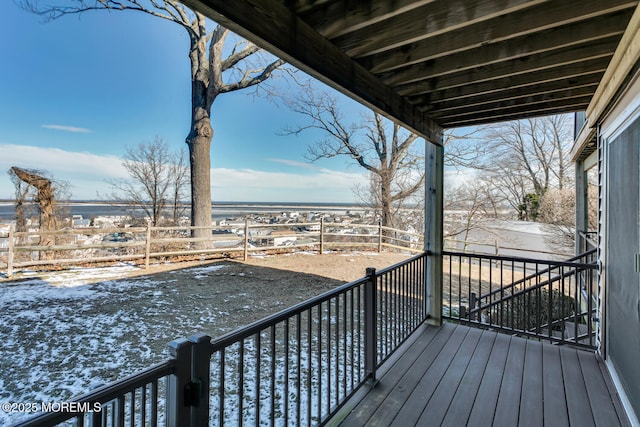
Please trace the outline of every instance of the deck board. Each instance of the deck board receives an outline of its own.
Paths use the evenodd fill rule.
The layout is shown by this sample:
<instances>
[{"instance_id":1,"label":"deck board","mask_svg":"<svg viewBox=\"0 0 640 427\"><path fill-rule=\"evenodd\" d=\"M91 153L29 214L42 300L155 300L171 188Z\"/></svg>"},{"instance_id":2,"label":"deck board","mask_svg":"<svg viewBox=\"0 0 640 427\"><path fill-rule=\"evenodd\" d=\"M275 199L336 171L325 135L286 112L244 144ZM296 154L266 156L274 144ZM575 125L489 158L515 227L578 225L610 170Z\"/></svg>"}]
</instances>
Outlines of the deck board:
<instances>
[{"instance_id":1,"label":"deck board","mask_svg":"<svg viewBox=\"0 0 640 427\"><path fill-rule=\"evenodd\" d=\"M385 422L384 425L400 426L415 425L421 414L426 402L430 399L459 349L468 331L461 328L456 328L445 345L429 368L421 378L416 386L406 399L390 424ZM388 418L390 414L385 413L383 417Z\"/></svg>"},{"instance_id":2,"label":"deck board","mask_svg":"<svg viewBox=\"0 0 640 427\"><path fill-rule=\"evenodd\" d=\"M565 386L565 393L567 404L570 424L587 427L596 425L590 410L586 410L590 405L583 375L578 358L578 350L570 348L561 348L560 351L564 382Z\"/></svg>"},{"instance_id":3,"label":"deck board","mask_svg":"<svg viewBox=\"0 0 640 427\"><path fill-rule=\"evenodd\" d=\"M596 425L602 425L610 419L617 416L613 401L611 398L605 382L601 375L588 375L584 376L586 388L590 403L594 420ZM590 372L599 369L597 359L579 351L578 356L583 372Z\"/></svg>"},{"instance_id":4,"label":"deck board","mask_svg":"<svg viewBox=\"0 0 640 427\"><path fill-rule=\"evenodd\" d=\"M458 389L478 344L482 331L478 329L470 329L458 351L454 357L448 369L435 389L432 397L426 405L417 423L419 425L440 425L442 424L448 409Z\"/></svg>"},{"instance_id":5,"label":"deck board","mask_svg":"<svg viewBox=\"0 0 640 427\"><path fill-rule=\"evenodd\" d=\"M365 425L378 408L393 407L403 402L405 392L410 393L413 388L410 383L412 378L408 376L413 364L417 363L425 369L436 356L438 352L444 345L454 330L442 328L435 330L431 329L428 333L423 333L402 356L390 371L381 378L373 394L367 399L362 400L353 410L350 416L353 423ZM386 402L386 398L401 381L402 383L391 398ZM424 354L427 350L431 353Z\"/></svg>"},{"instance_id":6,"label":"deck board","mask_svg":"<svg viewBox=\"0 0 640 427\"><path fill-rule=\"evenodd\" d=\"M471 413L474 402L481 386L481 382L488 365L495 341L496 334L484 331L473 354L456 392L452 399L448 409L446 417L442 423L442 427L458 427L467 424ZM491 419L493 416L493 411L491 411Z\"/></svg>"},{"instance_id":7,"label":"deck board","mask_svg":"<svg viewBox=\"0 0 640 427\"><path fill-rule=\"evenodd\" d=\"M543 426L543 390L543 370L542 343L537 341L527 340L525 348L525 352L524 367L522 385L522 391L520 395L520 408L518 425L524 427Z\"/></svg>"},{"instance_id":8,"label":"deck board","mask_svg":"<svg viewBox=\"0 0 640 427\"><path fill-rule=\"evenodd\" d=\"M504 371L502 373L502 381L500 387L497 405L493 421L494 425L507 426L517 426L518 422L520 406L520 399L522 388L522 381L524 370L524 365L526 345L526 341L511 339Z\"/></svg>"},{"instance_id":9,"label":"deck board","mask_svg":"<svg viewBox=\"0 0 640 427\"><path fill-rule=\"evenodd\" d=\"M596 355L586 351L544 343L454 324L446 323L440 327L425 327L403 353L385 368L379 384L366 392L359 402L351 403L349 414L340 414L342 426L398 426L431 425L454 426L492 426L517 425L546 426L590 425L627 426L626 416L620 412L621 405L616 394L610 389L610 380Z\"/></svg>"},{"instance_id":10,"label":"deck board","mask_svg":"<svg viewBox=\"0 0 640 427\"><path fill-rule=\"evenodd\" d=\"M543 407L543 419L545 425L563 427L569 427L569 422L566 400L556 397L564 395L564 385L562 369L560 358L560 351L558 346L543 345L543 394L545 397Z\"/></svg>"},{"instance_id":11,"label":"deck board","mask_svg":"<svg viewBox=\"0 0 640 427\"><path fill-rule=\"evenodd\" d=\"M498 391L503 378L495 373L504 371L509 347L511 339L508 335L502 334L487 333L495 335L494 344L487 363L487 366L483 375L478 392L472 402L472 407L471 412L468 416L468 420L473 420L474 425L480 427L484 427L493 425L493 420L498 399ZM461 396L460 399L467 399L467 396Z\"/></svg>"}]
</instances>

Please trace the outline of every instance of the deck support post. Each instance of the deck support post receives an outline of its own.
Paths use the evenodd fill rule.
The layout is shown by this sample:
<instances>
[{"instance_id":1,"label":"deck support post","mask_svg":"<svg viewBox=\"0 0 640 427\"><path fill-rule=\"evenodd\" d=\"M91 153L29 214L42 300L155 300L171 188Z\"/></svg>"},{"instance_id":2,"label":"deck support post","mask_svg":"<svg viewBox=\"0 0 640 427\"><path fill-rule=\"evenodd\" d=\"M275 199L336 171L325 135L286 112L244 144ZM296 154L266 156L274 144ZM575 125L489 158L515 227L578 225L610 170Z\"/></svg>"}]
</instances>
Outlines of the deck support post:
<instances>
[{"instance_id":1,"label":"deck support post","mask_svg":"<svg viewBox=\"0 0 640 427\"><path fill-rule=\"evenodd\" d=\"M425 150L425 234L424 238L425 250L428 254L427 273L425 277L425 286L428 323L438 326L442 324L442 310L443 258L443 188L444 166L444 149L439 140L432 144L427 140Z\"/></svg>"},{"instance_id":2,"label":"deck support post","mask_svg":"<svg viewBox=\"0 0 640 427\"><path fill-rule=\"evenodd\" d=\"M376 269L371 267L366 269L366 274L367 280L365 284L364 294L365 336L365 374L375 386L376 381L377 357L377 288Z\"/></svg>"}]
</instances>

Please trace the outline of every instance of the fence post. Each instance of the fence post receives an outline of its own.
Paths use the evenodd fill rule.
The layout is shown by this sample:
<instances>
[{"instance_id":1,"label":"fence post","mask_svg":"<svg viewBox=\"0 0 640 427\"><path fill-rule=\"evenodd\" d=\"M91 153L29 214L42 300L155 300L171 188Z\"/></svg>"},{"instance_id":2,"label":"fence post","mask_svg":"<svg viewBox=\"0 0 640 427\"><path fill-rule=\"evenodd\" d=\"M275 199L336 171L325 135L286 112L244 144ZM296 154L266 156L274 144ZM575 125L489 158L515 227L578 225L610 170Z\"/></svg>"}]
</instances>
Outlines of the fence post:
<instances>
[{"instance_id":1,"label":"fence post","mask_svg":"<svg viewBox=\"0 0 640 427\"><path fill-rule=\"evenodd\" d=\"M189 402L189 388L191 384L192 362L192 348L194 344L191 341L182 338L172 341L168 344L170 356L175 359L175 368L174 373L170 375L167 381L166 400L166 410L167 426L175 427L191 425L191 409L188 404Z\"/></svg>"},{"instance_id":2,"label":"fence post","mask_svg":"<svg viewBox=\"0 0 640 427\"><path fill-rule=\"evenodd\" d=\"M244 236L244 253L243 260L247 262L248 256L248 250L249 234L248 219L245 219Z\"/></svg>"},{"instance_id":3,"label":"fence post","mask_svg":"<svg viewBox=\"0 0 640 427\"><path fill-rule=\"evenodd\" d=\"M149 269L150 254L151 246L151 220L147 219L146 237L145 252L145 269Z\"/></svg>"},{"instance_id":4,"label":"fence post","mask_svg":"<svg viewBox=\"0 0 640 427\"><path fill-rule=\"evenodd\" d=\"M380 220L378 223L378 253L381 253L382 251L382 242L383 238L382 231L382 223Z\"/></svg>"},{"instance_id":5,"label":"fence post","mask_svg":"<svg viewBox=\"0 0 640 427\"><path fill-rule=\"evenodd\" d=\"M376 376L377 362L377 290L376 269L369 266L366 270L367 280L365 284L364 296L365 344L365 374L375 386L377 382Z\"/></svg>"},{"instance_id":6,"label":"fence post","mask_svg":"<svg viewBox=\"0 0 640 427\"><path fill-rule=\"evenodd\" d=\"M211 341L211 337L200 333L188 338L189 341L193 343L192 350L192 369L191 376L192 380L191 391L191 417L194 426L205 426L209 424L209 412L210 408L209 401L210 375Z\"/></svg>"},{"instance_id":7,"label":"fence post","mask_svg":"<svg viewBox=\"0 0 640 427\"><path fill-rule=\"evenodd\" d=\"M14 252L15 251L14 246L14 240L15 226L12 224L9 229L8 244L7 272L8 278L11 278L13 274L13 270Z\"/></svg>"},{"instance_id":8,"label":"fence post","mask_svg":"<svg viewBox=\"0 0 640 427\"><path fill-rule=\"evenodd\" d=\"M324 249L324 217L321 217L320 222L320 253L322 256Z\"/></svg>"}]
</instances>

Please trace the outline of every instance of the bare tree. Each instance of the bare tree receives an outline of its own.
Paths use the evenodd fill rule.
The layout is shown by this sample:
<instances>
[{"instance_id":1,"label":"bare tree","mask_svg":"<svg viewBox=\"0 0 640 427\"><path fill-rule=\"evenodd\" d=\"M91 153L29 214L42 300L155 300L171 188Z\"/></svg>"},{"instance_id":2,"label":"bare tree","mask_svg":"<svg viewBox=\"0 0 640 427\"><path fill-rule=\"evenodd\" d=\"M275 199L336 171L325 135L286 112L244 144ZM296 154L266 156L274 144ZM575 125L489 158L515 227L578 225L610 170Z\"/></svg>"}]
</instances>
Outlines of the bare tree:
<instances>
[{"instance_id":1,"label":"bare tree","mask_svg":"<svg viewBox=\"0 0 640 427\"><path fill-rule=\"evenodd\" d=\"M484 171L489 175L504 198L518 213L519 219L536 220L538 216L539 205L546 192L551 188L563 189L572 175L569 171L571 166L567 157L572 141L570 115L558 115L503 123L486 127L484 131L484 145L483 152L474 166Z\"/></svg>"},{"instance_id":2,"label":"bare tree","mask_svg":"<svg viewBox=\"0 0 640 427\"><path fill-rule=\"evenodd\" d=\"M9 173L16 187L16 220L18 230L23 231L26 227L26 221L24 205L29 194L29 189L34 189L33 200L38 203L39 217L39 231L44 232L55 231L57 227L58 216L57 205L57 201L67 193L68 183L61 181L56 181L47 176L46 172L12 166ZM45 233L40 235L40 244L43 246L50 246L56 243L54 235ZM52 259L53 255L51 252L44 253L45 259ZM23 183L27 185L25 189Z\"/></svg>"},{"instance_id":3,"label":"bare tree","mask_svg":"<svg viewBox=\"0 0 640 427\"><path fill-rule=\"evenodd\" d=\"M70 0L62 4L57 0L22 0L23 7L42 16L47 20L54 20L66 15L73 15L95 10L112 11L130 11L141 12L177 24L185 30L189 38L189 49L188 54L191 66L191 125L186 141L189 148L189 158L191 170L191 186L192 226L210 226L212 217L210 179L210 150L213 133L211 122L211 108L214 101L222 94L256 86L271 77L273 72L285 62L266 54L255 45L236 37L231 37L228 30L218 25L214 25L212 31L207 29L209 23L204 15L188 8L176 0ZM206 237L210 233L204 229L198 229L193 232L196 237Z\"/></svg>"},{"instance_id":4,"label":"bare tree","mask_svg":"<svg viewBox=\"0 0 640 427\"><path fill-rule=\"evenodd\" d=\"M455 212L458 214L453 216L455 220L447 221L444 236L446 238L454 238L462 240L463 244L463 249L466 250L471 232L474 230L486 230L485 225L488 218L496 218L498 208L494 190L491 183L481 178L475 179L449 190L446 195L446 199L445 210Z\"/></svg>"},{"instance_id":5,"label":"bare tree","mask_svg":"<svg viewBox=\"0 0 640 427\"><path fill-rule=\"evenodd\" d=\"M404 131L399 125L390 123L374 112L359 123L351 123L346 120L339 109L337 99L326 92L315 92L311 89L303 92L295 100L289 100L288 104L292 110L306 116L309 124L285 130L283 134L297 134L310 129L318 129L324 133L324 139L308 147L307 159L311 161L339 156L349 157L358 165L370 173L370 188L363 193L369 193L369 199L380 211L382 225L394 227L394 212L424 186L424 171L421 169L423 154L415 143L418 139L417 135Z\"/></svg>"},{"instance_id":6,"label":"bare tree","mask_svg":"<svg viewBox=\"0 0 640 427\"><path fill-rule=\"evenodd\" d=\"M573 247L575 236L575 189L566 187L561 189L557 188L551 189L546 192L540 203L539 216L539 221L547 224L548 228L553 231L553 238L548 242L559 250L566 250ZM588 230L597 230L598 212L598 198L597 171L595 168L590 171L588 178L589 182L588 189L587 200Z\"/></svg>"},{"instance_id":7,"label":"bare tree","mask_svg":"<svg viewBox=\"0 0 640 427\"><path fill-rule=\"evenodd\" d=\"M16 231L23 232L27 231L27 223L26 204L29 191L29 185L22 180L11 170L8 171L15 188L15 209Z\"/></svg>"},{"instance_id":8,"label":"bare tree","mask_svg":"<svg viewBox=\"0 0 640 427\"><path fill-rule=\"evenodd\" d=\"M164 211L168 208L172 208L174 221L178 213L179 199L187 182L186 177L186 166L184 162L184 152L172 153L167 144L162 138L156 137L153 141L141 143L134 147L128 148L122 164L129 174L130 178L109 181L113 191L109 196L110 199L126 205L133 209L139 209L143 211L146 217L150 219L154 225L160 225Z\"/></svg>"},{"instance_id":9,"label":"bare tree","mask_svg":"<svg viewBox=\"0 0 640 427\"><path fill-rule=\"evenodd\" d=\"M173 161L169 166L169 174L168 178L171 184L170 192L170 196L173 224L178 225L182 216L186 209L184 202L186 195L186 190L189 185L189 169L186 158L185 150L181 149L173 157Z\"/></svg>"}]
</instances>

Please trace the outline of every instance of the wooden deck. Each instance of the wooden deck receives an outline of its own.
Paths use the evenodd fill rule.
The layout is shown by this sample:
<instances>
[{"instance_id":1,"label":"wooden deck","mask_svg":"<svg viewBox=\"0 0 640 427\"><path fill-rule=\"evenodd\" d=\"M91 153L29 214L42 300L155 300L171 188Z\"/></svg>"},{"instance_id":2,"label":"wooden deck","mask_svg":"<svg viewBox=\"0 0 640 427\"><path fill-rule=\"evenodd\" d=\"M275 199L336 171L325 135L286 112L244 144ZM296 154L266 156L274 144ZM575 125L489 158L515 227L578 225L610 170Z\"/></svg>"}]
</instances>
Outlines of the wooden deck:
<instances>
[{"instance_id":1,"label":"wooden deck","mask_svg":"<svg viewBox=\"0 0 640 427\"><path fill-rule=\"evenodd\" d=\"M395 359L387 362L378 373L379 383L355 396L333 421L343 418L340 426L555 426L629 426L628 422L602 361L593 353L568 347L549 344L465 326L446 323L441 327L425 326L416 333L413 339Z\"/></svg>"}]
</instances>

